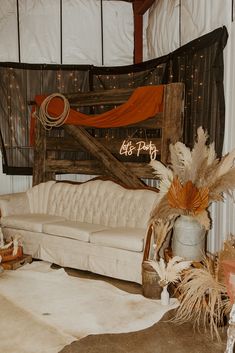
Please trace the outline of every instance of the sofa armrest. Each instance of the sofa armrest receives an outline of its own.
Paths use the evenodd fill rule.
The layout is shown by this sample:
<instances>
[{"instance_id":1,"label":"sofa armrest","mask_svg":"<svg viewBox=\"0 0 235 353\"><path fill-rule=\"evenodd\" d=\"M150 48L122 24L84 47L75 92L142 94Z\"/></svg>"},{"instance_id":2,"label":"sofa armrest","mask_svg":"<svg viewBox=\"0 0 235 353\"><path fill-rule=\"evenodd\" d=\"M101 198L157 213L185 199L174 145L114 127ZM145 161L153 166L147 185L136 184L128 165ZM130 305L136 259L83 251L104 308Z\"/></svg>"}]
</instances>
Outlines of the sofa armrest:
<instances>
[{"instance_id":1,"label":"sofa armrest","mask_svg":"<svg viewBox=\"0 0 235 353\"><path fill-rule=\"evenodd\" d=\"M28 198L26 192L21 192L23 193L17 193L5 195L0 196L0 216L3 217L11 215L18 214L30 213Z\"/></svg>"}]
</instances>

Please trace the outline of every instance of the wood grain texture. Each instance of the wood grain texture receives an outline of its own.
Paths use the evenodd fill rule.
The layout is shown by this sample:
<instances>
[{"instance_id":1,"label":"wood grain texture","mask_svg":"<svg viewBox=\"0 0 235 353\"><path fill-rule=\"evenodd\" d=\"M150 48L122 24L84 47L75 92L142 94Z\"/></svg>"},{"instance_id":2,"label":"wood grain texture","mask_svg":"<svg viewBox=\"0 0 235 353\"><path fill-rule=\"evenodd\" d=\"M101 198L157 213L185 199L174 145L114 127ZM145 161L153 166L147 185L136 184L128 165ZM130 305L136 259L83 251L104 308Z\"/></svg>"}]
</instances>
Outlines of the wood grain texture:
<instances>
[{"instance_id":1,"label":"wood grain texture","mask_svg":"<svg viewBox=\"0 0 235 353\"><path fill-rule=\"evenodd\" d=\"M64 173L73 174L103 175L114 177L127 185L132 186L143 185L141 178L155 178L149 165L150 158L147 150L141 150L140 157L133 153L132 155L119 155L120 148L124 140L130 139L134 144L141 140L154 143L158 151L157 156L162 162L167 163L169 159L169 144L182 139L183 122L184 86L181 82L164 85L164 103L163 112L159 113L154 117L141 122L123 127L110 129L101 129L89 127L82 128L69 125L64 125L62 129L54 128L49 135L43 128L37 120L36 125L36 135L34 151L33 185L55 178L56 174ZM91 92L67 94L70 103L78 107L83 106L91 107L106 104L114 106L122 103L128 99L132 93L134 89L113 89L97 92Z\"/></svg>"}]
</instances>

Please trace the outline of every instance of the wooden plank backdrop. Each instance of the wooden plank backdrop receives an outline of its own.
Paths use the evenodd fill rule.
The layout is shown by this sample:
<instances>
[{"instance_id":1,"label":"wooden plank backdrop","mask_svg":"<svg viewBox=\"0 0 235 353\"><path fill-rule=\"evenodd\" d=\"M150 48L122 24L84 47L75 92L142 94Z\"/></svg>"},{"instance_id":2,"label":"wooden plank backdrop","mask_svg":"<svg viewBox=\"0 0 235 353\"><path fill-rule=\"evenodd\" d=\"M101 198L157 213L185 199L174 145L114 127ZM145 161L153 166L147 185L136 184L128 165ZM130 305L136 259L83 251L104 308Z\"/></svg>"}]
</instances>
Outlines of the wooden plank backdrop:
<instances>
[{"instance_id":1,"label":"wooden plank backdrop","mask_svg":"<svg viewBox=\"0 0 235 353\"><path fill-rule=\"evenodd\" d=\"M36 126L34 155L33 178L33 185L49 180L54 179L56 174L89 174L94 175L109 176L116 179L129 187L139 187L143 186L142 178L153 178L152 169L149 165L150 160L149 151L141 150L140 155L120 155L119 153L123 140L131 140L133 144L141 141L152 142L157 148L157 158L166 163L169 157L169 144L182 139L183 125L184 87L183 83L171 83L164 86L164 98L163 111L154 117L136 124L129 125L125 127L105 129L101 129L88 127L80 127L72 125L65 125L59 128L54 128L48 133L37 120ZM65 95L69 102L71 107L75 109L89 108L92 113L98 105L110 109L127 101L134 89L114 89L95 92L91 92L71 94Z\"/></svg>"}]
</instances>

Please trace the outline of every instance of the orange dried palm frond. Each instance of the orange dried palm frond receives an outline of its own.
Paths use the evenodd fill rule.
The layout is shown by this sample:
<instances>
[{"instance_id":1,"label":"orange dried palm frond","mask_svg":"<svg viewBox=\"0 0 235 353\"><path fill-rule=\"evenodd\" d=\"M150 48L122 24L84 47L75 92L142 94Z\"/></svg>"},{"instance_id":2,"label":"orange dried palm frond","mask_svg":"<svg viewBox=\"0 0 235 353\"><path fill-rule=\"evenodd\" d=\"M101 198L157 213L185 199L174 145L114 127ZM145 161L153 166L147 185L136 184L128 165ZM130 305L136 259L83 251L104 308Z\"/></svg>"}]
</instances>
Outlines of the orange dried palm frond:
<instances>
[{"instance_id":1,"label":"orange dried palm frond","mask_svg":"<svg viewBox=\"0 0 235 353\"><path fill-rule=\"evenodd\" d=\"M208 188L199 188L195 187L191 180L182 185L177 177L175 177L167 194L168 204L173 208L177 208L185 210L189 213L197 214L204 210L208 207L208 195L209 191Z\"/></svg>"},{"instance_id":2,"label":"orange dried palm frond","mask_svg":"<svg viewBox=\"0 0 235 353\"><path fill-rule=\"evenodd\" d=\"M168 198L167 200L167 195L164 195L160 201L155 207L152 211L150 216L149 223L150 224L152 224L158 222L159 219L161 219L165 221L172 218L172 217L184 214L183 210L174 208L173 207L169 207Z\"/></svg>"}]
</instances>

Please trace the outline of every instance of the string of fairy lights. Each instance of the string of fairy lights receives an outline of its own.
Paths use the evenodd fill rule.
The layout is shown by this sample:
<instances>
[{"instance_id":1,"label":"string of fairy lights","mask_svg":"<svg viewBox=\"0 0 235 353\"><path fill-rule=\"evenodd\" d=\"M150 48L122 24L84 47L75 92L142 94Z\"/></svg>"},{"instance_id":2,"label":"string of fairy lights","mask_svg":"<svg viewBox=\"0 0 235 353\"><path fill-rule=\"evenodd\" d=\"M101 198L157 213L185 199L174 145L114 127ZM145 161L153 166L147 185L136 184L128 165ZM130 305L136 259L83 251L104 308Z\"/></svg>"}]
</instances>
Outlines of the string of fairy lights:
<instances>
[{"instance_id":1,"label":"string of fairy lights","mask_svg":"<svg viewBox=\"0 0 235 353\"><path fill-rule=\"evenodd\" d=\"M43 83L39 80L38 84L33 83L33 88L30 84L30 70L10 68L5 68L4 77L4 83L5 87L1 87L7 92L6 101L4 112L5 119L1 127L4 139L4 144L6 149L29 148L29 130L31 106L27 102L33 100L34 96L39 93L43 93L44 88L46 94L57 92L63 94L67 92L72 93L84 91L84 87L88 86L87 72L83 72L78 70L67 70L59 69L52 72L48 70L50 78L50 85L43 87ZM94 75L93 80L94 90L107 89L130 88L134 88L141 85L161 84L161 80L164 72L165 66L163 63L154 68L146 70L142 72L130 72L126 74L104 74ZM200 80L198 68L200 64L195 65L192 73L192 66L183 63L180 66L180 81L186 76L185 83L189 82L185 104L185 112L189 108L192 103L190 98L193 94L194 101L197 101L197 108L203 100L203 95L204 84L201 78ZM113 129L106 132L105 138L109 139L116 138ZM101 104L98 108L100 113L110 108ZM195 58L204 60L204 55L200 55L194 54ZM169 76L170 82L174 79L171 71ZM95 137L100 137L96 128ZM44 85L48 84L47 79L43 80ZM95 112L98 106L92 106ZM46 77L46 71L41 74ZM133 132L126 137L130 138ZM36 75L34 70L31 75Z\"/></svg>"}]
</instances>

